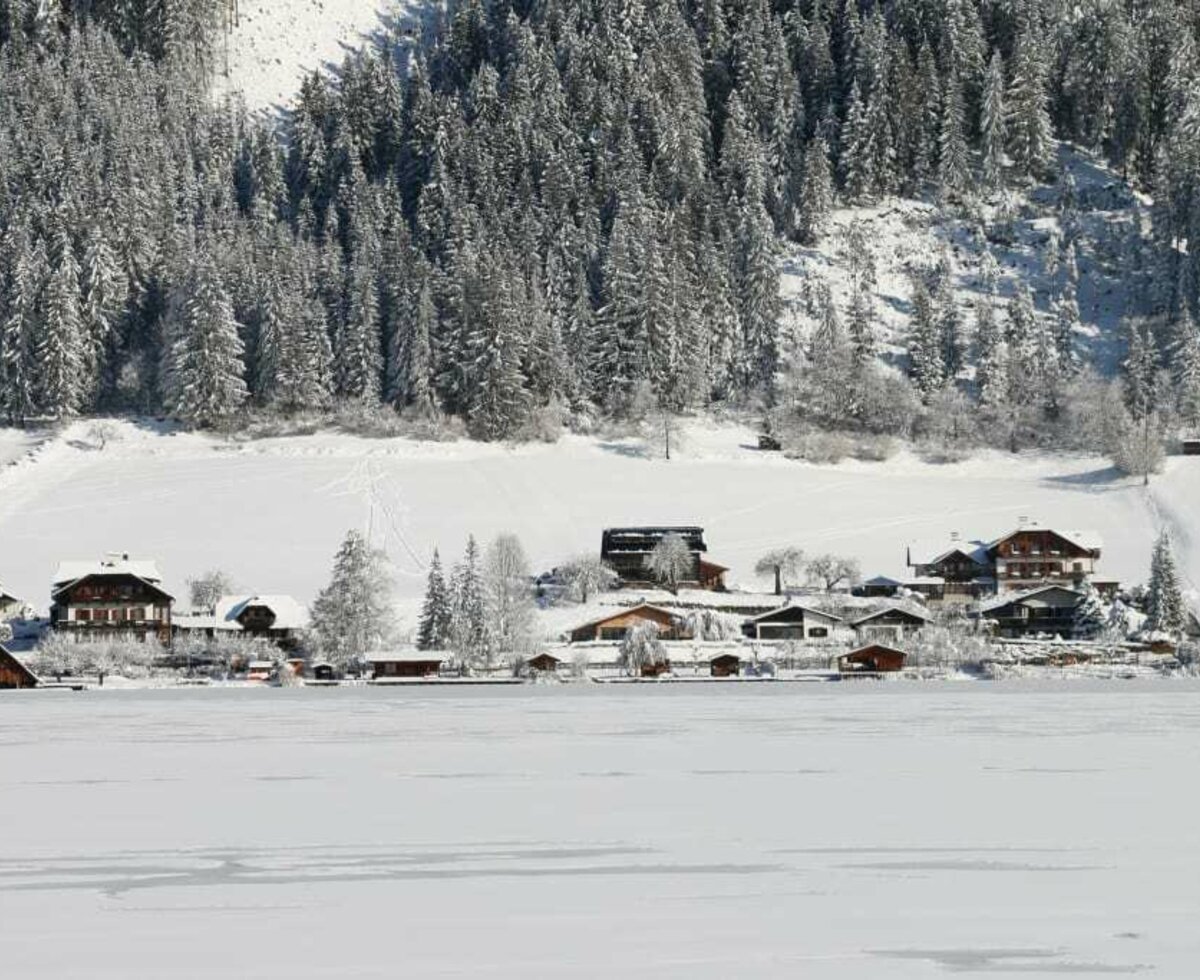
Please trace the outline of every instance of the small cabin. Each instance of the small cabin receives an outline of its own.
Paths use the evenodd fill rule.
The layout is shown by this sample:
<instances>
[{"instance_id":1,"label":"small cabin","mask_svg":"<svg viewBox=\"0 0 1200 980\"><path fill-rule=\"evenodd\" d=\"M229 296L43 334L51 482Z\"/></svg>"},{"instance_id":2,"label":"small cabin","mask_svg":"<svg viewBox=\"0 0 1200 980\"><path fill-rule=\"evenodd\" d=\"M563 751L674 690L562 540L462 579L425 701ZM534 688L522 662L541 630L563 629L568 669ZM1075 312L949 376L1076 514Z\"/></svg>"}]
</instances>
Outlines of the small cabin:
<instances>
[{"instance_id":1,"label":"small cabin","mask_svg":"<svg viewBox=\"0 0 1200 980\"><path fill-rule=\"evenodd\" d=\"M39 681L38 677L9 651L0 645L0 690L9 689L21 689L37 687Z\"/></svg>"},{"instance_id":2,"label":"small cabin","mask_svg":"<svg viewBox=\"0 0 1200 980\"><path fill-rule=\"evenodd\" d=\"M851 625L861 642L875 641L900 640L924 628L931 619L926 613L913 609L898 607L889 607L871 613L853 621Z\"/></svg>"},{"instance_id":3,"label":"small cabin","mask_svg":"<svg viewBox=\"0 0 1200 980\"><path fill-rule=\"evenodd\" d=\"M665 640L690 639L682 617L669 609L645 603L633 607L620 609L603 617L581 625L570 631L570 642L622 642L633 627L642 622L653 622L658 628L659 638Z\"/></svg>"},{"instance_id":4,"label":"small cabin","mask_svg":"<svg viewBox=\"0 0 1200 980\"><path fill-rule=\"evenodd\" d=\"M309 671L312 680L324 682L333 682L336 678L336 673L333 664L326 661L315 661L309 664Z\"/></svg>"},{"instance_id":5,"label":"small cabin","mask_svg":"<svg viewBox=\"0 0 1200 980\"><path fill-rule=\"evenodd\" d=\"M1186 438L1181 441L1181 451L1183 455L1190 456L1200 456L1200 437L1195 438Z\"/></svg>"},{"instance_id":6,"label":"small cabin","mask_svg":"<svg viewBox=\"0 0 1200 980\"><path fill-rule=\"evenodd\" d=\"M426 651L414 650L388 653L369 654L366 658L371 667L371 679L376 680L384 679L437 677L445 658L436 651Z\"/></svg>"},{"instance_id":7,"label":"small cabin","mask_svg":"<svg viewBox=\"0 0 1200 980\"><path fill-rule=\"evenodd\" d=\"M740 674L740 658L734 654L729 653L716 656L710 659L710 676L719 678L736 677Z\"/></svg>"},{"instance_id":8,"label":"small cabin","mask_svg":"<svg viewBox=\"0 0 1200 980\"><path fill-rule=\"evenodd\" d=\"M904 666L906 655L903 651L880 644L869 644L838 657L838 669L840 673L879 673L900 671Z\"/></svg>"},{"instance_id":9,"label":"small cabin","mask_svg":"<svg viewBox=\"0 0 1200 980\"><path fill-rule=\"evenodd\" d=\"M839 616L799 604L789 604L747 620L743 625L743 632L748 638L758 640L797 641L831 638L845 623Z\"/></svg>"},{"instance_id":10,"label":"small cabin","mask_svg":"<svg viewBox=\"0 0 1200 980\"><path fill-rule=\"evenodd\" d=\"M525 665L529 670L541 673L555 673L558 669L561 663L560 659L547 652L542 652L526 659Z\"/></svg>"}]
</instances>

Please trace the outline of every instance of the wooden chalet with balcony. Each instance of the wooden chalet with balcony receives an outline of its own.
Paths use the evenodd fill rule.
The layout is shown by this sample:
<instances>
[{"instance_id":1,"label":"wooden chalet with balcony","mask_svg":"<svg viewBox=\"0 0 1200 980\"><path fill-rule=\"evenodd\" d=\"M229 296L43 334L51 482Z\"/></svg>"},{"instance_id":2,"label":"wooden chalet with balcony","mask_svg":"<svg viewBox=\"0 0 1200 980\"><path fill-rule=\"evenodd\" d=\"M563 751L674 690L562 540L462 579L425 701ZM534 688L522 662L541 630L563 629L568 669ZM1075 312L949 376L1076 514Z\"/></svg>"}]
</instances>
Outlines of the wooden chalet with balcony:
<instances>
[{"instance_id":1,"label":"wooden chalet with balcony","mask_svg":"<svg viewBox=\"0 0 1200 980\"><path fill-rule=\"evenodd\" d=\"M707 549L703 528L695 526L644 526L607 528L602 532L601 559L615 571L622 585L643 587L657 585L647 565L651 554L664 537L674 534L683 540L692 557L693 571L679 583L685 587L691 586L710 591L724 591L727 568L706 558Z\"/></svg>"},{"instance_id":2,"label":"wooden chalet with balcony","mask_svg":"<svg viewBox=\"0 0 1200 980\"><path fill-rule=\"evenodd\" d=\"M999 538L990 545L988 553L993 565L998 594L1022 592L1041 585L1056 584L1077 588L1093 577L1101 554L1101 540L1096 533L1089 531L1059 531L1034 524L1023 524L1015 530Z\"/></svg>"},{"instance_id":3,"label":"wooden chalet with balcony","mask_svg":"<svg viewBox=\"0 0 1200 980\"><path fill-rule=\"evenodd\" d=\"M64 562L59 568L53 581L50 619L52 628L81 642L101 642L111 640L157 641L168 645L171 638L171 615L174 598L162 588L160 575L154 561L130 559L127 554L109 556L97 562L80 561Z\"/></svg>"},{"instance_id":4,"label":"wooden chalet with balcony","mask_svg":"<svg viewBox=\"0 0 1200 980\"><path fill-rule=\"evenodd\" d=\"M908 547L907 564L914 570L912 579L904 583L905 587L925 595L927 599L953 604L968 604L995 592L995 579L986 542L962 539L956 534L952 534L949 540L914 544Z\"/></svg>"},{"instance_id":5,"label":"wooden chalet with balcony","mask_svg":"<svg viewBox=\"0 0 1200 980\"><path fill-rule=\"evenodd\" d=\"M1071 639L1074 635L1078 608L1083 598L1083 594L1065 586L1049 585L1023 592L1005 594L981 605L976 614L998 637L1017 638L1042 635Z\"/></svg>"}]
</instances>

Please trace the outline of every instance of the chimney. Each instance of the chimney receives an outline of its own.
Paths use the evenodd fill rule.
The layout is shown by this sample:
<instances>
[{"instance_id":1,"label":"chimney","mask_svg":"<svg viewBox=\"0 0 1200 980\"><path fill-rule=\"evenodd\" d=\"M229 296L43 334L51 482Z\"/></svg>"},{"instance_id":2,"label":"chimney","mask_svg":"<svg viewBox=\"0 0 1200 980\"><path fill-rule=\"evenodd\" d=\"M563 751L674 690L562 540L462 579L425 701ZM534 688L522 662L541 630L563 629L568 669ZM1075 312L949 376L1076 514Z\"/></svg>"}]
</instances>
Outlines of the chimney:
<instances>
[{"instance_id":1,"label":"chimney","mask_svg":"<svg viewBox=\"0 0 1200 980\"><path fill-rule=\"evenodd\" d=\"M952 531L950 536L952 541L958 541L960 538L960 531Z\"/></svg>"},{"instance_id":2,"label":"chimney","mask_svg":"<svg viewBox=\"0 0 1200 980\"><path fill-rule=\"evenodd\" d=\"M1027 515L1023 515L1018 517L1018 528L1024 528L1029 523L1029 519Z\"/></svg>"}]
</instances>

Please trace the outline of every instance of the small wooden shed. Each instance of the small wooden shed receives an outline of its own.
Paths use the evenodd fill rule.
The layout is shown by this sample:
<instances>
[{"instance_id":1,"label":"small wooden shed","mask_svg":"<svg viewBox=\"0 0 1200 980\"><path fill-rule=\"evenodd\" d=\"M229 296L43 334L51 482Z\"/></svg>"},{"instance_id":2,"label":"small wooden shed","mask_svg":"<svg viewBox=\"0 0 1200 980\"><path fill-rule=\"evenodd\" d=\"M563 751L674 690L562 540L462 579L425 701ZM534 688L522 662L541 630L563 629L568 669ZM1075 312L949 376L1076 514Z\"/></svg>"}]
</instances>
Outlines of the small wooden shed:
<instances>
[{"instance_id":1,"label":"small wooden shed","mask_svg":"<svg viewBox=\"0 0 1200 980\"><path fill-rule=\"evenodd\" d=\"M336 677L334 665L326 661L315 661L308 665L313 680L325 682L334 681Z\"/></svg>"},{"instance_id":2,"label":"small wooden shed","mask_svg":"<svg viewBox=\"0 0 1200 980\"><path fill-rule=\"evenodd\" d=\"M40 683L38 677L9 651L0 645L0 689L11 689L34 688Z\"/></svg>"},{"instance_id":3,"label":"small wooden shed","mask_svg":"<svg viewBox=\"0 0 1200 980\"><path fill-rule=\"evenodd\" d=\"M544 651L536 655L528 658L525 662L527 668L541 673L552 673L556 672L561 662L560 658L556 657L549 653Z\"/></svg>"},{"instance_id":4,"label":"small wooden shed","mask_svg":"<svg viewBox=\"0 0 1200 980\"><path fill-rule=\"evenodd\" d=\"M872 673L893 672L901 670L905 664L906 655L903 651L879 644L870 644L849 652L838 658L838 668L840 673Z\"/></svg>"},{"instance_id":5,"label":"small wooden shed","mask_svg":"<svg viewBox=\"0 0 1200 980\"><path fill-rule=\"evenodd\" d=\"M715 677L735 677L739 675L740 669L740 658L735 654L727 653L718 655L710 659L710 676Z\"/></svg>"},{"instance_id":6,"label":"small wooden shed","mask_svg":"<svg viewBox=\"0 0 1200 980\"><path fill-rule=\"evenodd\" d=\"M413 651L370 654L367 658L372 670L372 679L437 677L444 659L437 651Z\"/></svg>"},{"instance_id":7,"label":"small wooden shed","mask_svg":"<svg viewBox=\"0 0 1200 980\"><path fill-rule=\"evenodd\" d=\"M671 669L670 660L664 659L654 663L643 663L640 668L640 676L644 678L655 678L670 673Z\"/></svg>"},{"instance_id":8,"label":"small wooden shed","mask_svg":"<svg viewBox=\"0 0 1200 980\"><path fill-rule=\"evenodd\" d=\"M1183 455L1194 456L1200 456L1200 436L1193 438L1186 438L1181 441L1181 449Z\"/></svg>"}]
</instances>

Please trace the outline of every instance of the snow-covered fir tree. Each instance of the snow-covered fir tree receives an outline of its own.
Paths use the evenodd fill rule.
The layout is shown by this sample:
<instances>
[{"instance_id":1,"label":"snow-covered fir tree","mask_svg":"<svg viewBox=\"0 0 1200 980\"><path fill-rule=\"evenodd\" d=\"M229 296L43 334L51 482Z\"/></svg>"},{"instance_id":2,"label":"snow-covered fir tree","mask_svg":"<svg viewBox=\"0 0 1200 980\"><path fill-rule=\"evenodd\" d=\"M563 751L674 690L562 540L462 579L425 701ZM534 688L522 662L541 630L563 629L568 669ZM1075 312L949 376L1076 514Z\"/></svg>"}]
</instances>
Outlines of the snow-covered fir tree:
<instances>
[{"instance_id":1,"label":"snow-covered fir tree","mask_svg":"<svg viewBox=\"0 0 1200 980\"><path fill-rule=\"evenodd\" d=\"M170 338L166 378L167 404L173 415L189 423L204 426L215 424L229 417L241 407L248 394L244 379L243 346L230 298L210 260L200 256L194 264L185 282L173 300L166 334Z\"/></svg>"},{"instance_id":2,"label":"snow-covered fir tree","mask_svg":"<svg viewBox=\"0 0 1200 980\"><path fill-rule=\"evenodd\" d=\"M353 530L348 532L335 557L330 583L316 596L311 609L312 628L322 654L341 665L357 662L370 652L378 649L389 640L394 628L391 591L392 585L390 567L385 554L372 546L363 534Z\"/></svg>"},{"instance_id":3,"label":"snow-covered fir tree","mask_svg":"<svg viewBox=\"0 0 1200 980\"><path fill-rule=\"evenodd\" d=\"M423 650L446 650L452 641L454 613L452 599L443 573L439 554L435 548L430 564L425 595L418 625L417 646Z\"/></svg>"},{"instance_id":4,"label":"snow-covered fir tree","mask_svg":"<svg viewBox=\"0 0 1200 980\"><path fill-rule=\"evenodd\" d=\"M1183 631L1186 609L1182 595L1173 551L1167 530L1163 530L1158 537L1152 554L1149 583L1147 589L1145 608L1147 616L1146 629L1151 632L1159 632L1177 636Z\"/></svg>"}]
</instances>

